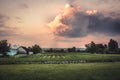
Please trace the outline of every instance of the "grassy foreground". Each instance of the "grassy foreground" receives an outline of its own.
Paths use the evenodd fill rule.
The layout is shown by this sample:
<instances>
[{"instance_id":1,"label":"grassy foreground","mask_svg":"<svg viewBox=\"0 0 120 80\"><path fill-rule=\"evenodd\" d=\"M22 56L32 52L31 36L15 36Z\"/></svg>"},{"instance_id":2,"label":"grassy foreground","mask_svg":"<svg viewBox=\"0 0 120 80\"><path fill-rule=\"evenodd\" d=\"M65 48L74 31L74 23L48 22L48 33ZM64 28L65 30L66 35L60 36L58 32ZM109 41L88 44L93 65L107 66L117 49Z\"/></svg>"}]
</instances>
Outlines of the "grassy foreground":
<instances>
[{"instance_id":1,"label":"grassy foreground","mask_svg":"<svg viewBox=\"0 0 120 80\"><path fill-rule=\"evenodd\" d=\"M0 80L120 80L120 62L115 62L113 63L89 63L73 64L23 64L7 65L0 65Z\"/></svg>"}]
</instances>

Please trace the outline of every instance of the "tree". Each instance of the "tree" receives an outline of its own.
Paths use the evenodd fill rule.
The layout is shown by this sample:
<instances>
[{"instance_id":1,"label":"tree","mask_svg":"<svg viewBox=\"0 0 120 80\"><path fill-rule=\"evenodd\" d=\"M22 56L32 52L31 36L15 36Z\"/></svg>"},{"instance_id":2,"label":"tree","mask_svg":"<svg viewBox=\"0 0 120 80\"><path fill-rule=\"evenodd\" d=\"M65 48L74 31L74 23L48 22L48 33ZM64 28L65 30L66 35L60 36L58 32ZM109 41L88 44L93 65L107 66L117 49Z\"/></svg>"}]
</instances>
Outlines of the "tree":
<instances>
[{"instance_id":1,"label":"tree","mask_svg":"<svg viewBox=\"0 0 120 80\"><path fill-rule=\"evenodd\" d=\"M92 40L91 43L85 45L86 47L86 51L91 53L95 53L96 51L96 45Z\"/></svg>"},{"instance_id":2,"label":"tree","mask_svg":"<svg viewBox=\"0 0 120 80\"><path fill-rule=\"evenodd\" d=\"M108 49L110 53L116 53L118 49L118 42L116 40L110 39L109 43L108 44Z\"/></svg>"},{"instance_id":3,"label":"tree","mask_svg":"<svg viewBox=\"0 0 120 80\"><path fill-rule=\"evenodd\" d=\"M91 45L91 52L94 53L96 52L96 45L92 40Z\"/></svg>"},{"instance_id":4,"label":"tree","mask_svg":"<svg viewBox=\"0 0 120 80\"><path fill-rule=\"evenodd\" d=\"M35 44L36 45L32 46L31 50L32 50L34 54L39 53L42 51L42 50L39 45Z\"/></svg>"},{"instance_id":5,"label":"tree","mask_svg":"<svg viewBox=\"0 0 120 80\"><path fill-rule=\"evenodd\" d=\"M96 53L105 53L106 45L100 44L96 44Z\"/></svg>"},{"instance_id":6,"label":"tree","mask_svg":"<svg viewBox=\"0 0 120 80\"><path fill-rule=\"evenodd\" d=\"M49 52L54 52L54 50L55 49L51 48L50 47Z\"/></svg>"},{"instance_id":7,"label":"tree","mask_svg":"<svg viewBox=\"0 0 120 80\"><path fill-rule=\"evenodd\" d=\"M92 53L105 53L107 48L107 45L106 44L102 45L104 44L96 44L92 41L91 43L85 45L86 47L86 51Z\"/></svg>"},{"instance_id":8,"label":"tree","mask_svg":"<svg viewBox=\"0 0 120 80\"><path fill-rule=\"evenodd\" d=\"M68 48L68 52L76 52L76 47L71 47L73 48Z\"/></svg>"},{"instance_id":9,"label":"tree","mask_svg":"<svg viewBox=\"0 0 120 80\"><path fill-rule=\"evenodd\" d=\"M76 52L76 47L72 47L72 52Z\"/></svg>"},{"instance_id":10,"label":"tree","mask_svg":"<svg viewBox=\"0 0 120 80\"><path fill-rule=\"evenodd\" d=\"M8 51L10 50L10 44L6 41L8 40L1 40L0 43L0 53L2 53L4 57L5 56L6 56Z\"/></svg>"}]
</instances>

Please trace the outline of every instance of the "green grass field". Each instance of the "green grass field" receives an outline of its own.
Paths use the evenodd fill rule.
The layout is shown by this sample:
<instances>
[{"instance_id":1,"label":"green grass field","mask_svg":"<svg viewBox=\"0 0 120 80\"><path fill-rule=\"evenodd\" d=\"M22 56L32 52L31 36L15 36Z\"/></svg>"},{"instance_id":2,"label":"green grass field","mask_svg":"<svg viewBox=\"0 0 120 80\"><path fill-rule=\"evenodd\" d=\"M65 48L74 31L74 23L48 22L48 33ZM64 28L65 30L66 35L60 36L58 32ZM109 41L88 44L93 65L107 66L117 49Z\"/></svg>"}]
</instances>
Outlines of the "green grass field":
<instances>
[{"instance_id":1,"label":"green grass field","mask_svg":"<svg viewBox=\"0 0 120 80\"><path fill-rule=\"evenodd\" d=\"M37 53L39 54L27 55L23 55L21 54L10 57L2 58L0 58L0 80L120 80L120 55L118 54L98 54L80 53L43 53L45 54Z\"/></svg>"},{"instance_id":2,"label":"green grass field","mask_svg":"<svg viewBox=\"0 0 120 80\"><path fill-rule=\"evenodd\" d=\"M22 64L6 65L0 65L0 80L120 80L120 62L115 62L113 63L89 63L73 64Z\"/></svg>"},{"instance_id":3,"label":"green grass field","mask_svg":"<svg viewBox=\"0 0 120 80\"><path fill-rule=\"evenodd\" d=\"M49 64L48 63L52 64L53 62L53 64L56 63L54 64L59 63L57 64L61 63L59 64L64 63L77 63L92 62L119 62L120 60L120 55L118 54L97 54L81 53L46 53L42 54L38 53L39 54L29 55L17 55L12 57L4 58L0 58L0 64L27 64L31 63L29 64L34 63L45 63Z\"/></svg>"}]
</instances>

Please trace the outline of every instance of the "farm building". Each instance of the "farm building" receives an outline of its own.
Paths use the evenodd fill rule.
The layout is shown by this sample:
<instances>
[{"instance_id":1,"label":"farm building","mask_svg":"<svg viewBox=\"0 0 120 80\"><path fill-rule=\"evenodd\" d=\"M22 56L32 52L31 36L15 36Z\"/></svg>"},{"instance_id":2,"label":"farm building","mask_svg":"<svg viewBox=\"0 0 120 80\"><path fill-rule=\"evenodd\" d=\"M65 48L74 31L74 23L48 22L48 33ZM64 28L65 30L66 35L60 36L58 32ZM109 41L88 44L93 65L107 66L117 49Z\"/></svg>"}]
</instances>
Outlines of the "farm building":
<instances>
[{"instance_id":1,"label":"farm building","mask_svg":"<svg viewBox=\"0 0 120 80\"><path fill-rule=\"evenodd\" d=\"M12 56L16 54L17 54L17 49L20 47L16 45L14 45L10 47L10 51L6 53L11 56Z\"/></svg>"},{"instance_id":2,"label":"farm building","mask_svg":"<svg viewBox=\"0 0 120 80\"><path fill-rule=\"evenodd\" d=\"M27 48L26 47L13 45L12 47L11 45L10 51L6 53L11 56L18 54L33 54L33 52L29 52Z\"/></svg>"},{"instance_id":3,"label":"farm building","mask_svg":"<svg viewBox=\"0 0 120 80\"><path fill-rule=\"evenodd\" d=\"M17 50L17 54L27 54L28 52L27 48L20 46Z\"/></svg>"}]
</instances>

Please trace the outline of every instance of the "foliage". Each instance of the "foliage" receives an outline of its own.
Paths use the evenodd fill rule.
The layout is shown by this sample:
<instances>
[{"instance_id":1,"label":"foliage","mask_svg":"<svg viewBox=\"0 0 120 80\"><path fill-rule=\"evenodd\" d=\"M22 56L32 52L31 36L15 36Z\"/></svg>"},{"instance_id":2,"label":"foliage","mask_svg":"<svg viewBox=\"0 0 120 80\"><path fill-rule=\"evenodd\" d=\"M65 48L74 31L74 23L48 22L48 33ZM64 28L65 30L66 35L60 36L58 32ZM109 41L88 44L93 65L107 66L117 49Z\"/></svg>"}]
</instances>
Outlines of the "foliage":
<instances>
[{"instance_id":1,"label":"foliage","mask_svg":"<svg viewBox=\"0 0 120 80\"><path fill-rule=\"evenodd\" d=\"M93 41L90 43L85 45L87 49L86 48L87 52L93 53L96 53L96 49L97 49L96 45Z\"/></svg>"},{"instance_id":2,"label":"foliage","mask_svg":"<svg viewBox=\"0 0 120 80\"><path fill-rule=\"evenodd\" d=\"M85 45L86 49L87 52L94 53L120 53L119 47L118 46L118 42L116 40L110 39L109 44L108 42L108 46L105 44L97 44L92 41L91 43Z\"/></svg>"},{"instance_id":3,"label":"foliage","mask_svg":"<svg viewBox=\"0 0 120 80\"><path fill-rule=\"evenodd\" d=\"M10 44L6 41L8 40L1 40L0 43L0 53L2 53L4 57L5 56L6 56L8 51L10 50Z\"/></svg>"},{"instance_id":4,"label":"foliage","mask_svg":"<svg viewBox=\"0 0 120 80\"><path fill-rule=\"evenodd\" d=\"M96 44L96 53L105 53L105 49L107 49L106 45L100 44Z\"/></svg>"},{"instance_id":5,"label":"foliage","mask_svg":"<svg viewBox=\"0 0 120 80\"><path fill-rule=\"evenodd\" d=\"M34 54L39 53L42 51L42 50L39 45L35 44L36 45L32 46L31 51L33 51Z\"/></svg>"},{"instance_id":6,"label":"foliage","mask_svg":"<svg viewBox=\"0 0 120 80\"><path fill-rule=\"evenodd\" d=\"M105 53L107 48L107 45L106 44L102 45L104 44L96 44L92 41L91 43L85 45L87 49L86 50L87 52L94 53Z\"/></svg>"},{"instance_id":7,"label":"foliage","mask_svg":"<svg viewBox=\"0 0 120 80\"><path fill-rule=\"evenodd\" d=\"M73 48L68 48L68 52L76 52L76 47L71 47Z\"/></svg>"},{"instance_id":8,"label":"foliage","mask_svg":"<svg viewBox=\"0 0 120 80\"><path fill-rule=\"evenodd\" d=\"M108 48L110 53L116 53L118 50L118 42L112 39L111 38L108 44Z\"/></svg>"}]
</instances>

